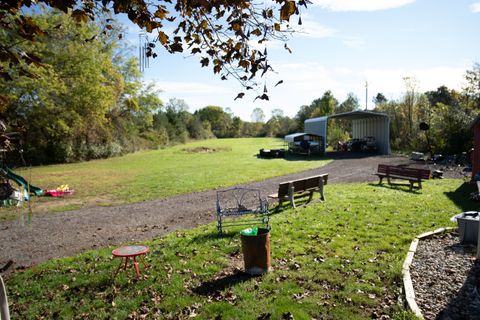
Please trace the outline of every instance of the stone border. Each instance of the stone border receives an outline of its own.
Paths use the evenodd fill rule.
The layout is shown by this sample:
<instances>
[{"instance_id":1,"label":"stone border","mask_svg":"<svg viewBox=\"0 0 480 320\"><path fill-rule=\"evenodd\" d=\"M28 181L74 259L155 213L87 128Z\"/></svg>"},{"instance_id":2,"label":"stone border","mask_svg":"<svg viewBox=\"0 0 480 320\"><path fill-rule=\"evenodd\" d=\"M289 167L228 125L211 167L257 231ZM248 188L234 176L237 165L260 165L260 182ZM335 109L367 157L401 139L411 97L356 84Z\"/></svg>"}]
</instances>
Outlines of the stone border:
<instances>
[{"instance_id":1,"label":"stone border","mask_svg":"<svg viewBox=\"0 0 480 320\"><path fill-rule=\"evenodd\" d=\"M433 231L423 233L417 236L412 242L410 246L404 262L402 268L402 273L404 286L404 290L407 304L411 311L420 319L424 319L422 313L415 300L415 295L412 281L410 275L410 267L413 261L414 256L418 246L419 240L431 237L437 234L456 229L457 228L451 227L447 227L445 228L440 228Z\"/></svg>"}]
</instances>

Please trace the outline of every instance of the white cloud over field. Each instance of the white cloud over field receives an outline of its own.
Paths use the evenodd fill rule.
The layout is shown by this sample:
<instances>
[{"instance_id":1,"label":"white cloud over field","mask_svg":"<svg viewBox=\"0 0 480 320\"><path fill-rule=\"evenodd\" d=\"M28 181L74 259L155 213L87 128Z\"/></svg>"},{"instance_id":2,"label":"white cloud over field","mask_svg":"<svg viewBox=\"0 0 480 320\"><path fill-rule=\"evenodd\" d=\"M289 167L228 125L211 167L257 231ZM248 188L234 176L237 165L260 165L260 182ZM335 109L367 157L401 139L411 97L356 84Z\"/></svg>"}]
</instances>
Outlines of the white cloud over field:
<instances>
[{"instance_id":1,"label":"white cloud over field","mask_svg":"<svg viewBox=\"0 0 480 320\"><path fill-rule=\"evenodd\" d=\"M356 0L312 0L313 4L324 8L333 11L379 11L401 7L415 2L415 0L362 0L364 1Z\"/></svg>"},{"instance_id":2,"label":"white cloud over field","mask_svg":"<svg viewBox=\"0 0 480 320\"><path fill-rule=\"evenodd\" d=\"M470 8L473 13L480 13L480 2L475 2L470 5Z\"/></svg>"}]
</instances>

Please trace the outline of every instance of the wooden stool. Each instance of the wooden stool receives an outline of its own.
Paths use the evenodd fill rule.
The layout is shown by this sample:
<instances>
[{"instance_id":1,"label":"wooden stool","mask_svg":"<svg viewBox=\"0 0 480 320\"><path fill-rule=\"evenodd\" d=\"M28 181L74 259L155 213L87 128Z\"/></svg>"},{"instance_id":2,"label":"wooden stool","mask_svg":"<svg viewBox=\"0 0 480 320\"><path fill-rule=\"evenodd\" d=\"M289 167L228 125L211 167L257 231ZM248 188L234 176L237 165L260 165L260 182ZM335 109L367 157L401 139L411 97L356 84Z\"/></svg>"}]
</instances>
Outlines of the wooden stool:
<instances>
[{"instance_id":1,"label":"wooden stool","mask_svg":"<svg viewBox=\"0 0 480 320\"><path fill-rule=\"evenodd\" d=\"M138 278L140 277L140 273L137 260L136 259L137 256L140 256L144 265L144 269L149 267L145 264L144 257L149 250L149 247L144 245L130 245L114 249L111 254L115 257L121 257L122 259L114 275L114 279L119 271L123 263L125 271L127 268L129 259L132 258L137 277Z\"/></svg>"}]
</instances>

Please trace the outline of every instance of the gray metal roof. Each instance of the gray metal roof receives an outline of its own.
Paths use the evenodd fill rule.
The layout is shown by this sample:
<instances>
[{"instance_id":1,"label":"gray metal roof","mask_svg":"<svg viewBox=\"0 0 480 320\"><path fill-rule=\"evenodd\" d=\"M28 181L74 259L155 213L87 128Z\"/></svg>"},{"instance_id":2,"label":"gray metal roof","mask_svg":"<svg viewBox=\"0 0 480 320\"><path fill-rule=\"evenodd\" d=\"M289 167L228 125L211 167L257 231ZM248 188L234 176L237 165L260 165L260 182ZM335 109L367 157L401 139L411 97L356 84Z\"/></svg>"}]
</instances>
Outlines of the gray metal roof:
<instances>
[{"instance_id":1,"label":"gray metal roof","mask_svg":"<svg viewBox=\"0 0 480 320\"><path fill-rule=\"evenodd\" d=\"M325 116L313 118L305 120L305 123L324 121L326 121L331 118L337 118L352 120L368 118L375 117L387 117L388 119L388 115L384 113L382 113L371 111L356 110L354 111L344 113L336 114Z\"/></svg>"},{"instance_id":2,"label":"gray metal roof","mask_svg":"<svg viewBox=\"0 0 480 320\"><path fill-rule=\"evenodd\" d=\"M317 137L321 137L315 134L309 133L294 133L292 134L291 134L284 136L284 140L288 142L294 142L294 139L298 137L307 135L308 136Z\"/></svg>"},{"instance_id":3,"label":"gray metal roof","mask_svg":"<svg viewBox=\"0 0 480 320\"><path fill-rule=\"evenodd\" d=\"M344 113L336 114L329 116L329 118L336 118L353 120L358 119L374 117L388 117L388 114L370 111L355 110L357 111L353 111Z\"/></svg>"}]
</instances>

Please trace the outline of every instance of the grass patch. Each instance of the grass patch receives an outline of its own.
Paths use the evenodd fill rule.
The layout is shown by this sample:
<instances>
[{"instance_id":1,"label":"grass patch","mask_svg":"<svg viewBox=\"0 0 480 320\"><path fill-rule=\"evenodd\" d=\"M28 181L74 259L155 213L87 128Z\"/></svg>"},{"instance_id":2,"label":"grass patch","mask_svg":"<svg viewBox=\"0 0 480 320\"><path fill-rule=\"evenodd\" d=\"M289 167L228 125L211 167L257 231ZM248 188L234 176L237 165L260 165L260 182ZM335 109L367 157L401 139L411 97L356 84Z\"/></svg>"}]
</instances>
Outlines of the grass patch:
<instances>
[{"instance_id":1,"label":"grass patch","mask_svg":"<svg viewBox=\"0 0 480 320\"><path fill-rule=\"evenodd\" d=\"M111 258L111 248L92 251L74 257L52 260L22 272L15 273L6 281L13 318L80 318L84 319L139 318L143 315L148 318L183 319L195 316L204 319L279 319L292 316L296 319L369 319L376 315L386 314L395 319L414 319L397 303L401 287L401 267L410 243L416 234L453 224L448 219L463 207L476 207L471 201L453 202L451 195L459 189L462 180L428 180L420 193L408 192L406 188L387 188L369 184L333 184L326 187L327 202L313 204L305 208L289 209L271 216L271 249L273 271L261 277L251 278L238 273L238 266L242 265L240 249L239 229L231 229L225 236L217 237L214 224L174 233L145 243L152 248L147 260L151 266L140 281L135 280L133 270L120 273L114 281L112 275L119 261Z\"/></svg>"},{"instance_id":2,"label":"grass patch","mask_svg":"<svg viewBox=\"0 0 480 320\"><path fill-rule=\"evenodd\" d=\"M115 205L157 199L185 193L203 191L287 174L321 166L330 161L323 158L260 159L256 156L260 148L270 147L278 148L283 146L283 140L270 138L252 138L248 139L220 139L199 141L166 149L141 152L115 158L73 164L55 165L16 170L16 173L26 178L30 183L43 189L52 189L67 183L75 192L73 196L67 196L63 198L32 197L32 205L34 213L57 211L88 206ZM0 210L0 219L11 216L11 208Z\"/></svg>"}]
</instances>

